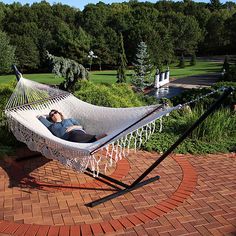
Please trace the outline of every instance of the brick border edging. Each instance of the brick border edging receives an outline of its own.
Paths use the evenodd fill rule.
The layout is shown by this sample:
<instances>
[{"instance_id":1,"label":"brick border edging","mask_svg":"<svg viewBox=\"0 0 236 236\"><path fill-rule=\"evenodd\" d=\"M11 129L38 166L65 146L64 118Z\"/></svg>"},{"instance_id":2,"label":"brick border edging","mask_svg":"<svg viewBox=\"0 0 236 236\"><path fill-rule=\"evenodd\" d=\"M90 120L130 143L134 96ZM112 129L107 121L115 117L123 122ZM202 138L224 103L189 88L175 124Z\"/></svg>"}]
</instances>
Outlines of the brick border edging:
<instances>
[{"instance_id":1,"label":"brick border edging","mask_svg":"<svg viewBox=\"0 0 236 236\"><path fill-rule=\"evenodd\" d=\"M135 214L129 214L121 218L102 222L100 223L84 224L68 226L52 226L44 225L26 224L22 224L0 220L0 233L18 235L27 235L31 236L36 235L40 236L45 235L49 236L52 235L74 235L78 236L80 235L84 236L97 235L101 235L105 233L114 233L123 230L152 221L165 214L171 211L177 207L181 204L191 195L195 188L197 183L197 174L192 165L188 161L186 157L174 156L174 160L178 163L182 170L183 174L183 178L177 190L173 193L171 197L167 199L162 201L156 205L149 208L143 211L134 213Z\"/></svg>"}]
</instances>

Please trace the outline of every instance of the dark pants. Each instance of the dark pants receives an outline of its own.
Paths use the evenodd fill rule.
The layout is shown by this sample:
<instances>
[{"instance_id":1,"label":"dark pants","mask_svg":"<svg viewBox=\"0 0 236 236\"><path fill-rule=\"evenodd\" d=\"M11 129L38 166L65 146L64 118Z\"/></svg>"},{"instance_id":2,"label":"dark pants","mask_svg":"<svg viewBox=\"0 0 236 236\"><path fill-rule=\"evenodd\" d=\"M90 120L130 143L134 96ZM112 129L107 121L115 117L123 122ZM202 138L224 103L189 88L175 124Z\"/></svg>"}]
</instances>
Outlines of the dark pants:
<instances>
[{"instance_id":1,"label":"dark pants","mask_svg":"<svg viewBox=\"0 0 236 236\"><path fill-rule=\"evenodd\" d=\"M68 133L69 137L68 135L68 141L82 143L91 143L96 141L96 139L95 135L88 134L84 132L81 130L73 130Z\"/></svg>"}]
</instances>

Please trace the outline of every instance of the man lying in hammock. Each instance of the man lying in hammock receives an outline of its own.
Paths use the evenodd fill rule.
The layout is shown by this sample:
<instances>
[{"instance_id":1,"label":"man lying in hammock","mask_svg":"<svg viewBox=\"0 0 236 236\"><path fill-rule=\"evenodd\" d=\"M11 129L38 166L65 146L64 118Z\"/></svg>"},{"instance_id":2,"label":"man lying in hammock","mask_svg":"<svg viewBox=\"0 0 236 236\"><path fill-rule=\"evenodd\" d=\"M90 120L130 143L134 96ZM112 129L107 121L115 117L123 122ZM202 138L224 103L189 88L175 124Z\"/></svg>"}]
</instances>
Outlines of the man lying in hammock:
<instances>
[{"instance_id":1,"label":"man lying in hammock","mask_svg":"<svg viewBox=\"0 0 236 236\"><path fill-rule=\"evenodd\" d=\"M94 142L106 136L106 134L102 134L97 136L95 135L87 134L83 129L83 128L77 120L73 118L64 119L64 117L61 112L60 112L56 110L51 110L49 114L49 117L50 121L43 116L39 116L38 118L52 133L53 134L58 137L68 141L82 143L89 143Z\"/></svg>"}]
</instances>

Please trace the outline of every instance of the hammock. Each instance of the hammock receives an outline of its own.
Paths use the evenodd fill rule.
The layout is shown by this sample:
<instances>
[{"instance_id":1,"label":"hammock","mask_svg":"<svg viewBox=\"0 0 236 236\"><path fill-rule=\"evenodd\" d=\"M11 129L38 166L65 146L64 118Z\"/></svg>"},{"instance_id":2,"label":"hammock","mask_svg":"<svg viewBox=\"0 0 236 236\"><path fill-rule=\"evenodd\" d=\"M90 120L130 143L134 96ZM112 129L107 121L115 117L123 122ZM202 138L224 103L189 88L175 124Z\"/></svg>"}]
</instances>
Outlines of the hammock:
<instances>
[{"instance_id":1,"label":"hammock","mask_svg":"<svg viewBox=\"0 0 236 236\"><path fill-rule=\"evenodd\" d=\"M155 120L160 118L174 110L179 109L179 106L170 108L159 104L157 105L129 108L112 108L97 106L84 102L67 92L42 84L21 77L17 85L6 106L5 111L10 129L18 140L27 144L30 150L40 152L46 157L60 161L62 164L81 172L85 171L89 167L98 176L101 157L105 163L105 169L113 163L128 155L130 144L133 143L135 148L141 146L142 142L147 140L155 130ZM66 141L55 136L36 118L40 115L47 115L51 109L56 109L62 112L65 117L78 119L86 132L92 134L98 135L104 133L109 135L93 143L77 143ZM103 149L102 156L100 151L97 156L99 149Z\"/></svg>"},{"instance_id":2,"label":"hammock","mask_svg":"<svg viewBox=\"0 0 236 236\"><path fill-rule=\"evenodd\" d=\"M129 151L130 144L133 139L135 147L139 147L143 141L147 140L155 130L155 120L160 119L172 111L183 107L204 97L209 96L217 91L217 90L187 103L170 108L163 105L158 105L130 108L111 108L95 106L82 101L78 99L68 92L58 90L49 86L28 80L21 77L15 89L6 106L5 113L7 117L9 126L16 138L20 141L26 143L31 150L41 152L45 157L58 160L63 164L72 168L78 171L89 171L93 173L94 177L99 176L109 181L106 183L115 188L116 192L86 204L88 206L93 207L157 180L161 177L157 176L144 180L144 178L158 166L192 131L212 113L233 90L232 88L226 88L224 92L192 126L183 133L175 143L171 145L167 151L162 154L159 158L130 185L124 183L105 175L99 173L99 164L102 158L107 162L105 168L112 165L113 160L117 161L127 155ZM51 109L56 109L60 111L67 117L77 118L88 133L96 134L107 133L107 136L93 143L74 143L63 140L53 135L37 118L38 115L43 115L48 114ZM97 155L99 149L105 150L104 155Z\"/></svg>"}]
</instances>

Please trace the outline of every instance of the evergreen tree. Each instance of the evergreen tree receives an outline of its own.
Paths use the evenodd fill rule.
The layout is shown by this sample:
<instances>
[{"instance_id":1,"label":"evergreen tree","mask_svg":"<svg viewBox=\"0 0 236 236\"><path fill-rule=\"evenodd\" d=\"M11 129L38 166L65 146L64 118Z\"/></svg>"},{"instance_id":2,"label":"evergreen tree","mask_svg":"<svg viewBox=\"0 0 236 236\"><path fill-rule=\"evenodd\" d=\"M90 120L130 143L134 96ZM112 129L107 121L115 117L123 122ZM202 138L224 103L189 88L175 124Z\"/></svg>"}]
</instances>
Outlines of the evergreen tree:
<instances>
[{"instance_id":1,"label":"evergreen tree","mask_svg":"<svg viewBox=\"0 0 236 236\"><path fill-rule=\"evenodd\" d=\"M118 62L117 77L117 83L121 83L126 82L126 74L127 60L125 53L123 38L123 36L121 32L120 35L120 46Z\"/></svg>"},{"instance_id":2,"label":"evergreen tree","mask_svg":"<svg viewBox=\"0 0 236 236\"><path fill-rule=\"evenodd\" d=\"M210 9L213 11L221 9L222 5L220 2L220 0L210 0Z\"/></svg>"},{"instance_id":3,"label":"evergreen tree","mask_svg":"<svg viewBox=\"0 0 236 236\"><path fill-rule=\"evenodd\" d=\"M133 85L137 87L138 89L142 91L145 87L150 85L153 81L150 79L153 66L151 63L150 57L148 52L146 43L142 41L138 46L136 56L135 62L133 63L134 69L135 72L131 81Z\"/></svg>"},{"instance_id":4,"label":"evergreen tree","mask_svg":"<svg viewBox=\"0 0 236 236\"><path fill-rule=\"evenodd\" d=\"M65 79L59 86L60 89L72 92L75 88L75 86L78 80L84 79L88 79L88 73L86 69L80 64L73 60L61 57L57 57L52 55L48 52L47 53L47 57L50 61L52 66L52 72L53 72L57 75L65 78Z\"/></svg>"},{"instance_id":5,"label":"evergreen tree","mask_svg":"<svg viewBox=\"0 0 236 236\"><path fill-rule=\"evenodd\" d=\"M37 46L34 42L32 38L28 36L23 35L14 35L14 38L11 40L12 44L16 46L16 50L15 53L18 63L18 64L22 71L25 71L34 69L38 69L39 63L40 65L39 52Z\"/></svg>"},{"instance_id":6,"label":"evergreen tree","mask_svg":"<svg viewBox=\"0 0 236 236\"><path fill-rule=\"evenodd\" d=\"M182 54L179 61L179 65L177 65L181 68L185 68L185 59L183 55L184 54Z\"/></svg>"},{"instance_id":7,"label":"evergreen tree","mask_svg":"<svg viewBox=\"0 0 236 236\"><path fill-rule=\"evenodd\" d=\"M196 55L194 53L191 57L190 64L192 66L196 65Z\"/></svg>"},{"instance_id":8,"label":"evergreen tree","mask_svg":"<svg viewBox=\"0 0 236 236\"><path fill-rule=\"evenodd\" d=\"M4 32L0 31L0 74L3 73L7 73L11 71L11 67L13 63L14 65L15 59L15 47L11 46L9 42L9 38L7 36Z\"/></svg>"},{"instance_id":9,"label":"evergreen tree","mask_svg":"<svg viewBox=\"0 0 236 236\"><path fill-rule=\"evenodd\" d=\"M229 72L229 56L227 55L226 54L223 65L223 69L226 73Z\"/></svg>"}]
</instances>

